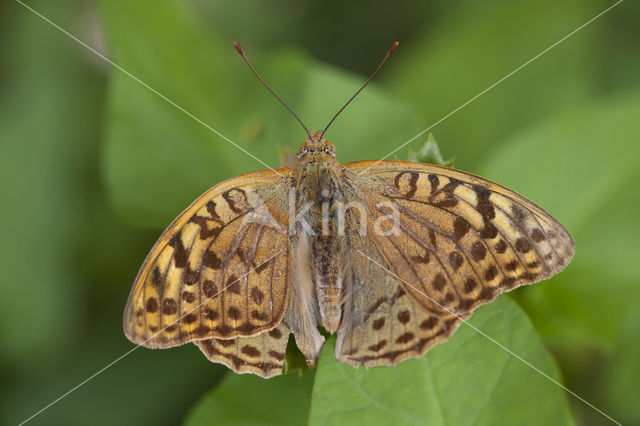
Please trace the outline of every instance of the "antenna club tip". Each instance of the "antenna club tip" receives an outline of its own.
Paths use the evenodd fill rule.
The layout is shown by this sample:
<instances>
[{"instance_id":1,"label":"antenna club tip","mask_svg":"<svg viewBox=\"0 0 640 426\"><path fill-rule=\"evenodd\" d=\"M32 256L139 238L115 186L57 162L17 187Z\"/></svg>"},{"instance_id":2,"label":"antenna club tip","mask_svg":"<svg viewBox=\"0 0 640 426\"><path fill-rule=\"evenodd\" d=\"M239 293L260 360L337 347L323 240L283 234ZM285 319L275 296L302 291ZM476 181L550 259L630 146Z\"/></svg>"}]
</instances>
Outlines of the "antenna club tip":
<instances>
[{"instance_id":1,"label":"antenna club tip","mask_svg":"<svg viewBox=\"0 0 640 426\"><path fill-rule=\"evenodd\" d=\"M393 53L398 46L399 46L399 42L398 41L394 41L394 42L389 50L389 53Z\"/></svg>"},{"instance_id":2,"label":"antenna club tip","mask_svg":"<svg viewBox=\"0 0 640 426\"><path fill-rule=\"evenodd\" d=\"M242 55L244 53L242 48L239 42L235 41L234 40L233 44L236 50Z\"/></svg>"}]
</instances>

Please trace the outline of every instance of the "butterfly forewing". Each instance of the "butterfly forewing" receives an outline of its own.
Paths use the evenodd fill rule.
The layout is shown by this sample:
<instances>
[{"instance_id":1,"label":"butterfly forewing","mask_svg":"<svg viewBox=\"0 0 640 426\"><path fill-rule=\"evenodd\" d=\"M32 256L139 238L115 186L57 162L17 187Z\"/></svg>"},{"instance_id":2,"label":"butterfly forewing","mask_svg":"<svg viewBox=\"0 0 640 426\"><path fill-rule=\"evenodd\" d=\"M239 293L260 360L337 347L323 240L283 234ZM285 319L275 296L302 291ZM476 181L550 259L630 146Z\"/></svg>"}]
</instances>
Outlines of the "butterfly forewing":
<instances>
[{"instance_id":1,"label":"butterfly forewing","mask_svg":"<svg viewBox=\"0 0 640 426\"><path fill-rule=\"evenodd\" d=\"M535 204L511 190L476 176L442 167L411 162L381 162L374 168L363 173L374 162L357 162L344 165L343 183L345 198L352 203L356 201L367 207L366 238L362 237L356 217L351 213L347 235L353 250L351 262L353 269L351 302L354 308L345 310L345 322L339 331L337 356L348 362L369 365L394 364L409 356L419 356L434 344L449 337L461 319L468 317L475 308L492 300L502 292L546 278L562 270L573 256L574 246L571 237L559 223ZM397 231L383 235L371 225L380 217L389 214L391 202L398 213Z\"/></svg>"},{"instance_id":2,"label":"butterfly forewing","mask_svg":"<svg viewBox=\"0 0 640 426\"><path fill-rule=\"evenodd\" d=\"M281 322L286 306L290 284L289 263L290 249L288 234L281 229L288 227L286 201L292 173L288 168L275 171L261 171L234 178L215 186L197 200L174 221L162 235L146 259L137 277L129 297L124 317L124 330L131 341L150 347L170 347L190 341L211 338L227 339L252 336L275 327Z\"/></svg>"}]
</instances>

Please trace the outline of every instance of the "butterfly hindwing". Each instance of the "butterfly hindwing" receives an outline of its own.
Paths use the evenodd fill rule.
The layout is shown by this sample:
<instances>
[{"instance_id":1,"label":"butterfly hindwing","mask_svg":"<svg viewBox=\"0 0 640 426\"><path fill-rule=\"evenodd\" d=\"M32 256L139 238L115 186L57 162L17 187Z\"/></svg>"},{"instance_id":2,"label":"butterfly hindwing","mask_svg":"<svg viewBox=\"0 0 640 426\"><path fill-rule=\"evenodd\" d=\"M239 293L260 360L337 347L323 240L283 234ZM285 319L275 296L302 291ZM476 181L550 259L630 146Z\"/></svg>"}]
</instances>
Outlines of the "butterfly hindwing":
<instances>
[{"instance_id":1,"label":"butterfly hindwing","mask_svg":"<svg viewBox=\"0 0 640 426\"><path fill-rule=\"evenodd\" d=\"M347 234L352 252L350 261L351 269L348 286L351 295L345 298L343 322L339 328L335 355L338 360L357 367L362 363L367 367L379 365L394 365L405 359L422 355L432 346L447 339L457 327L460 321L457 317L428 304L428 300L414 298L403 282L387 270L384 257L371 243L369 239L363 236L352 227L349 226Z\"/></svg>"},{"instance_id":2,"label":"butterfly hindwing","mask_svg":"<svg viewBox=\"0 0 640 426\"><path fill-rule=\"evenodd\" d=\"M503 292L550 277L564 268L574 254L574 244L568 232L551 216L529 200L506 188L479 177L443 167L412 162L386 161L367 171L372 162L349 163L344 166L343 189L347 202L364 204L368 216L364 240L353 213L347 233L352 250L351 308L344 311L352 316L339 331L337 357L371 365L383 364L392 365L409 356L421 356L430 346L449 337L461 319L468 317L476 307L489 302ZM384 236L373 226L378 218L395 213L397 217L396 231ZM410 297L395 297L393 291L405 293ZM361 341L356 347L346 342ZM386 340L384 348L380 348L381 340ZM390 329L405 331L400 335Z\"/></svg>"},{"instance_id":3,"label":"butterfly hindwing","mask_svg":"<svg viewBox=\"0 0 640 426\"><path fill-rule=\"evenodd\" d=\"M289 263L290 250L288 234L281 229L288 227L288 213L282 210L285 205L292 173L288 168L276 171L261 171L230 179L215 186L200 197L167 228L149 254L138 274L128 300L124 316L125 333L131 341L149 347L171 347L190 341L214 338L231 339L239 337L249 337L274 328L280 323L287 305L290 284Z\"/></svg>"},{"instance_id":4,"label":"butterfly hindwing","mask_svg":"<svg viewBox=\"0 0 640 426\"><path fill-rule=\"evenodd\" d=\"M282 374L287 344L290 332L289 327L282 321L278 326L268 331L252 337L242 337L234 339L210 339L200 340L195 343L210 361L221 363L238 373L252 373L267 378Z\"/></svg>"}]
</instances>

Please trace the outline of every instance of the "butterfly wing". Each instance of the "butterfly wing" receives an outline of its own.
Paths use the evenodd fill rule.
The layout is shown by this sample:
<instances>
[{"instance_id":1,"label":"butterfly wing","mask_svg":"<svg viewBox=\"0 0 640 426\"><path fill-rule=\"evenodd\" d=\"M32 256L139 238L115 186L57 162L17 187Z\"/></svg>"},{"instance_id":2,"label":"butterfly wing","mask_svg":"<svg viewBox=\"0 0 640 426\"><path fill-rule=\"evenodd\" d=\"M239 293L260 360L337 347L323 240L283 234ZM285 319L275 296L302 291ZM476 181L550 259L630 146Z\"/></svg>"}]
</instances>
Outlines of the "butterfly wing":
<instances>
[{"instance_id":1,"label":"butterfly wing","mask_svg":"<svg viewBox=\"0 0 640 426\"><path fill-rule=\"evenodd\" d=\"M555 219L528 199L504 187L477 176L444 167L413 162L385 161L368 171L373 162L346 163L342 178L344 196L349 203L362 203L367 213L366 236L361 235L360 223L354 212L347 210L346 234L351 248L352 275L350 279L351 289L338 337L336 356L342 361L355 365L394 365L406 358L420 356L435 344L447 339L463 319L471 315L475 308L491 301L501 293L522 285L531 284L556 274L568 264L574 253L574 245L570 235ZM389 231L395 215L395 231L383 236L380 231ZM387 220L387 229L380 225Z\"/></svg>"},{"instance_id":2,"label":"butterfly wing","mask_svg":"<svg viewBox=\"0 0 640 426\"><path fill-rule=\"evenodd\" d=\"M252 337L242 337L234 339L210 339L200 340L195 343L210 361L221 363L238 373L252 373L267 378L282 374L288 338L291 331L287 324L283 321L276 327L268 331Z\"/></svg>"},{"instance_id":3,"label":"butterfly wing","mask_svg":"<svg viewBox=\"0 0 640 426\"><path fill-rule=\"evenodd\" d=\"M166 348L197 340L217 338L228 339L253 336L276 327L282 320L287 305L290 283L289 264L290 248L287 230L288 224L287 199L293 172L287 168L274 171L260 171L230 179L215 186L200 197L176 219L161 236L142 265L129 296L124 315L124 331L132 342L154 348Z\"/></svg>"},{"instance_id":4,"label":"butterfly wing","mask_svg":"<svg viewBox=\"0 0 640 426\"><path fill-rule=\"evenodd\" d=\"M221 363L239 373L253 373L267 378L282 374L289 334L293 333L296 344L306 359L309 366L315 366L325 339L318 331L314 320L305 309L305 300L301 299L299 294L295 294L297 289L293 289L287 309L280 323L269 331L250 337L241 337L234 339L206 339L195 342L210 361Z\"/></svg>"}]
</instances>

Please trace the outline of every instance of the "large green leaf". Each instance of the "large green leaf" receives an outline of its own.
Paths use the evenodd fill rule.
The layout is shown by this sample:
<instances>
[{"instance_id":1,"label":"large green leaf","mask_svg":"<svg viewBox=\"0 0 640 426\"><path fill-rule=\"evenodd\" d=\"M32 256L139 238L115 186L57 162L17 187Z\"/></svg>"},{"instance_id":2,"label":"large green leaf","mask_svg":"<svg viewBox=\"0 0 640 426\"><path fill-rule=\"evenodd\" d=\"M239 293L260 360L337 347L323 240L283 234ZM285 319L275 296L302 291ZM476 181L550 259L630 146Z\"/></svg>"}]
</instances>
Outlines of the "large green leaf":
<instances>
[{"instance_id":1,"label":"large green leaf","mask_svg":"<svg viewBox=\"0 0 640 426\"><path fill-rule=\"evenodd\" d=\"M22 370L35 375L50 368L46 363L57 359L82 327L85 316L84 306L79 303L82 293L74 249L85 218L84 213L90 206L77 200L89 186L84 178L87 172L86 158L93 155L99 135L97 131L103 96L99 78L80 49L42 20L18 4L2 5L0 49L3 53L0 68L0 162L2 243L0 250L1 287L4 295L0 298L0 321L3 325L3 340L0 356L4 367L13 373ZM31 4L47 15L57 16L60 23L71 28L77 27L79 13L66 2L51 3L40 1Z\"/></svg>"},{"instance_id":2,"label":"large green leaf","mask_svg":"<svg viewBox=\"0 0 640 426\"><path fill-rule=\"evenodd\" d=\"M563 390L514 356L468 326L463 324L449 341L434 348L423 357L406 361L394 367L376 367L368 370L354 368L336 361L334 355L335 338L329 339L321 355L313 389L310 419L310 425L450 425L484 425L503 424L536 425L543 424L566 425L572 422ZM490 305L479 309L468 322L556 380L560 381L558 370L553 360L541 343L527 317L514 302L503 296Z\"/></svg>"},{"instance_id":3,"label":"large green leaf","mask_svg":"<svg viewBox=\"0 0 640 426\"><path fill-rule=\"evenodd\" d=\"M561 2L546 0L535 2L515 1L465 2L449 9L447 14L442 14L430 25L424 26L420 35L409 44L403 44L394 58L391 77L387 81L402 94L413 101L426 128L466 102L600 12L604 7L596 2L576 0ZM467 169L473 167L491 151L487 148L498 145L507 134L549 113L587 98L594 89L596 50L592 48L595 40L599 40L609 18L606 14L598 21L582 30L442 122L431 130L442 144L445 151L456 154L458 166ZM420 141L410 146L416 148Z\"/></svg>"},{"instance_id":4,"label":"large green leaf","mask_svg":"<svg viewBox=\"0 0 640 426\"><path fill-rule=\"evenodd\" d=\"M118 0L102 2L112 58L125 69L272 167L279 167L276 145L297 145L306 137L298 124L258 83L235 52L230 39L205 31L191 9L179 2L129 2ZM114 72L110 85L107 128L106 177L111 196L117 208L129 220L145 225L162 226L207 188L226 178L267 167L256 160L121 72ZM362 79L313 62L299 52L279 51L265 57L245 46L257 67L275 89L299 114L311 130L322 127L357 88ZM398 141L398 135L408 137L415 128L413 115L406 106L371 87L356 100L330 130L328 136L337 143L339 158L352 160L379 157Z\"/></svg>"},{"instance_id":5,"label":"large green leaf","mask_svg":"<svg viewBox=\"0 0 640 426\"><path fill-rule=\"evenodd\" d=\"M287 425L296 426L305 424L308 417L313 376L312 372L308 372L301 377L293 374L274 378L267 380L254 375L239 375L231 373L215 388L204 396L193 409L185 421L185 426L231 425L238 426L262 425L283 426Z\"/></svg>"},{"instance_id":6,"label":"large green leaf","mask_svg":"<svg viewBox=\"0 0 640 426\"><path fill-rule=\"evenodd\" d=\"M93 426L178 424L195 401L224 375L226 369L219 365L212 365L193 344L170 350L157 351L141 348L122 359L34 418L28 425L89 425ZM74 347L75 351L69 351L68 362L54 364L55 370L13 383L0 389L0 424L15 425L24 420L95 373L132 349L133 345L124 338L121 331L112 324L120 324L121 311L115 315L104 315L104 319L94 334L83 339L83 346Z\"/></svg>"},{"instance_id":7,"label":"large green leaf","mask_svg":"<svg viewBox=\"0 0 640 426\"><path fill-rule=\"evenodd\" d=\"M170 100L245 148L271 166L277 166L273 140L257 137L268 133L267 120L269 108L265 107L268 98L264 92L253 90L257 84L233 49L231 42L206 33L188 6L175 1L151 2L103 1L102 6L112 57L119 65ZM265 167L162 98L123 73L114 71L109 90L105 173L108 187L117 208L129 219L140 224L158 226L166 222L209 186L236 173ZM280 72L270 72L271 66L262 67L263 61L255 61L271 75L276 88L282 80L289 81L288 90L280 90L286 100L302 77L300 71L301 60L298 55L280 55Z\"/></svg>"},{"instance_id":8,"label":"large green leaf","mask_svg":"<svg viewBox=\"0 0 640 426\"><path fill-rule=\"evenodd\" d=\"M637 231L640 227L640 189L637 184L640 174L640 144L629 144L629 137L637 132L637 119L640 115L640 95L637 91L609 100L600 100L566 110L515 136L501 149L497 150L482 168L483 174L528 196L550 212L568 228L576 241L576 256L565 272L545 283L522 290L520 299L543 334L569 350L578 342L602 344L611 347L630 308L640 297L640 265L637 261Z\"/></svg>"},{"instance_id":9,"label":"large green leaf","mask_svg":"<svg viewBox=\"0 0 640 426\"><path fill-rule=\"evenodd\" d=\"M608 374L604 388L606 392L608 403L612 408L623 424L640 424L640 410L638 406L638 396L640 392L640 350L640 340L637 333L640 329L640 304L636 304L635 308L625 324L612 361L606 371Z\"/></svg>"}]
</instances>

